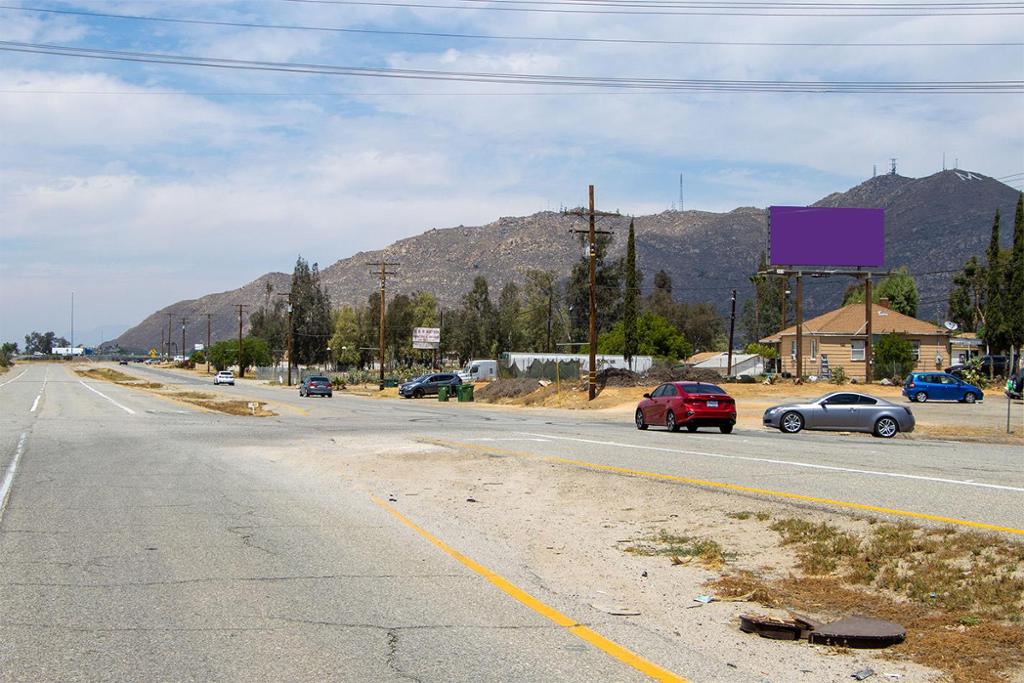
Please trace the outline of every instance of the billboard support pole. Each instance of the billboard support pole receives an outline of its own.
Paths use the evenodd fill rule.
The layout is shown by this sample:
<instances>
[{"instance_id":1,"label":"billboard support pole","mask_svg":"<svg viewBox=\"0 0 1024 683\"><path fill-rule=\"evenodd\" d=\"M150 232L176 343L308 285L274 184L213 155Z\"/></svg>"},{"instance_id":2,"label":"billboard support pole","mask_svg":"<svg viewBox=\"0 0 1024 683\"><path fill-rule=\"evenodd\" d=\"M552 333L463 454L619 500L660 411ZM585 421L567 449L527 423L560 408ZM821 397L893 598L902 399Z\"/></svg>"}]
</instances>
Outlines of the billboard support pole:
<instances>
[{"instance_id":1,"label":"billboard support pole","mask_svg":"<svg viewBox=\"0 0 1024 683\"><path fill-rule=\"evenodd\" d=\"M864 356L865 362L865 383L870 383L872 380L872 370L871 366L872 358L872 324L873 320L872 311L872 281L869 273L865 278L865 309L866 331L865 352Z\"/></svg>"},{"instance_id":2,"label":"billboard support pole","mask_svg":"<svg viewBox=\"0 0 1024 683\"><path fill-rule=\"evenodd\" d=\"M798 272L796 275L796 300L795 304L796 322L796 374L797 378L802 378L803 374L803 312L802 308L803 298L803 288L802 273Z\"/></svg>"}]
</instances>

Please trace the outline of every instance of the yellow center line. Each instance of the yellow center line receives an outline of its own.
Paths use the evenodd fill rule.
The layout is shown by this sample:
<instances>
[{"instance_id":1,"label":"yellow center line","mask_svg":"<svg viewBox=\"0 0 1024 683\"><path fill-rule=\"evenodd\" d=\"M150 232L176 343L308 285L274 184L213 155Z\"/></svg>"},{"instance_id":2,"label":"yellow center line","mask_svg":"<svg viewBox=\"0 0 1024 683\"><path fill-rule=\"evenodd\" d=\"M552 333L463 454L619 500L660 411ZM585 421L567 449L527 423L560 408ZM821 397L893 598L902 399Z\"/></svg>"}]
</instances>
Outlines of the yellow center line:
<instances>
[{"instance_id":1,"label":"yellow center line","mask_svg":"<svg viewBox=\"0 0 1024 683\"><path fill-rule=\"evenodd\" d=\"M423 442L503 455L533 458L593 470L688 484L704 487L728 490L844 508L861 510L885 514L1024 536L1024 529L991 524L943 516L859 503L760 488L614 466L527 452L496 448L463 442L438 439L421 439Z\"/></svg>"},{"instance_id":2,"label":"yellow center line","mask_svg":"<svg viewBox=\"0 0 1024 683\"><path fill-rule=\"evenodd\" d=\"M495 586L527 607L566 629L572 634L596 647L611 656L655 680L676 683L689 683L686 679L649 661L544 603L498 574L459 552L410 520L386 502L376 497L371 496L372 501L441 550L471 570L485 578Z\"/></svg>"}]
</instances>

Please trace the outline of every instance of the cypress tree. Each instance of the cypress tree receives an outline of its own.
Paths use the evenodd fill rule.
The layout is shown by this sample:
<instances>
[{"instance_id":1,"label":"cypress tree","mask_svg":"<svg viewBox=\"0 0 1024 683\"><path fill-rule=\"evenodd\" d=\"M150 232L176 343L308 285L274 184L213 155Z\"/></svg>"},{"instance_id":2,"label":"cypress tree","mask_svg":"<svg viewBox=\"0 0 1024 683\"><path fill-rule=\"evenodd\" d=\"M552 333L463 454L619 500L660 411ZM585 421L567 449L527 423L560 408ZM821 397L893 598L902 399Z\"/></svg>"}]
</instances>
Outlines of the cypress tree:
<instances>
[{"instance_id":1,"label":"cypress tree","mask_svg":"<svg viewBox=\"0 0 1024 683\"><path fill-rule=\"evenodd\" d=\"M635 235L634 224L631 219L629 228L625 269L625 288L623 306L624 340L624 355L627 365L631 366L632 359L639 349L638 328L639 284L636 263Z\"/></svg>"},{"instance_id":2,"label":"cypress tree","mask_svg":"<svg viewBox=\"0 0 1024 683\"><path fill-rule=\"evenodd\" d=\"M1024 340L1024 193L1020 193L1016 209L1012 248L1008 266L1007 279L1007 286L1005 294L1005 307L1007 335L1009 344L1015 348L1019 357Z\"/></svg>"},{"instance_id":3,"label":"cypress tree","mask_svg":"<svg viewBox=\"0 0 1024 683\"><path fill-rule=\"evenodd\" d=\"M1002 261L999 243L1000 221L1000 214L997 209L992 228L990 243L987 253L987 274L984 311L984 331L983 335L986 343L990 348L990 352L996 352L1004 348L1006 334L1003 297L1004 278L1002 270Z\"/></svg>"}]
</instances>

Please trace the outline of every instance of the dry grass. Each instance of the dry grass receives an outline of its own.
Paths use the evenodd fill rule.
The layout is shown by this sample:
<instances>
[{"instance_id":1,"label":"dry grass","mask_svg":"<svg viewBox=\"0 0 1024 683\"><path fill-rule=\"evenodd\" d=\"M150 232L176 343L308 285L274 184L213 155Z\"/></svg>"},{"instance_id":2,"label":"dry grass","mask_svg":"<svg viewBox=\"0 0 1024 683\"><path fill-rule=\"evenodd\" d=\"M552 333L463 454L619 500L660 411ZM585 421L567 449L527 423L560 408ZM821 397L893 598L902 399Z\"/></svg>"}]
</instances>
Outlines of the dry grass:
<instances>
[{"instance_id":1,"label":"dry grass","mask_svg":"<svg viewBox=\"0 0 1024 683\"><path fill-rule=\"evenodd\" d=\"M254 412L248 405L249 402L240 400L219 401L199 400L189 400L188 402L207 409L232 415L243 416L268 417L278 415L274 411L267 410L261 402Z\"/></svg>"},{"instance_id":2,"label":"dry grass","mask_svg":"<svg viewBox=\"0 0 1024 683\"><path fill-rule=\"evenodd\" d=\"M201 400L206 400L216 398L213 394L195 391L183 391L171 394L175 398L190 400L192 399Z\"/></svg>"},{"instance_id":3,"label":"dry grass","mask_svg":"<svg viewBox=\"0 0 1024 683\"><path fill-rule=\"evenodd\" d=\"M265 408L262 401L254 412L248 405L249 401L241 400L230 400L224 401L212 400L216 397L209 393L193 391L154 391L163 388L163 384L150 382L107 368L92 368L85 370L76 370L77 374L84 377L106 381L120 385L137 389L152 390L160 395L174 400L178 400L210 410L232 415L264 417L276 416L276 413Z\"/></svg>"},{"instance_id":4,"label":"dry grass","mask_svg":"<svg viewBox=\"0 0 1024 683\"><path fill-rule=\"evenodd\" d=\"M725 598L754 593L753 599L765 605L831 616L859 613L904 624L908 634L906 642L887 651L891 657L903 657L946 672L954 681L988 683L1006 681L1004 674L1024 666L1024 547L996 536L950 529L926 529L907 524L873 524L863 533L844 531L826 523L816 524L793 518L776 520L769 527L780 534L780 545L794 547L803 575L772 579L741 571L718 579L708 584Z\"/></svg>"},{"instance_id":5,"label":"dry grass","mask_svg":"<svg viewBox=\"0 0 1024 683\"><path fill-rule=\"evenodd\" d=\"M637 541L622 550L626 553L643 556L666 556L671 557L675 560L679 558L697 558L705 567L714 568L722 566L726 558L721 546L714 540L675 535L663 529L657 534Z\"/></svg>"},{"instance_id":6,"label":"dry grass","mask_svg":"<svg viewBox=\"0 0 1024 683\"><path fill-rule=\"evenodd\" d=\"M94 368L85 370L76 370L75 372L81 376L89 378L102 380L122 384L132 384L140 380L115 370L107 368Z\"/></svg>"}]
</instances>

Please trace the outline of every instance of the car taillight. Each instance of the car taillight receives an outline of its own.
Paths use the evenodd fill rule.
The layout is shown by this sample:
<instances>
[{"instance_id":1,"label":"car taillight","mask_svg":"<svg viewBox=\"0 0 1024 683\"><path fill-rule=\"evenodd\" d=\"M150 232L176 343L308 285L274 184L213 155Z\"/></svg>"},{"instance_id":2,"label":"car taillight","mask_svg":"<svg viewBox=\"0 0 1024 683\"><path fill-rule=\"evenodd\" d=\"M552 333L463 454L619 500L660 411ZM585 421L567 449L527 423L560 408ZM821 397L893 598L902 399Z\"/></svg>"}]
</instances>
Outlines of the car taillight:
<instances>
[{"instance_id":1,"label":"car taillight","mask_svg":"<svg viewBox=\"0 0 1024 683\"><path fill-rule=\"evenodd\" d=\"M912 388L911 389L916 387L916 384L912 381L907 384L908 388Z\"/></svg>"}]
</instances>

